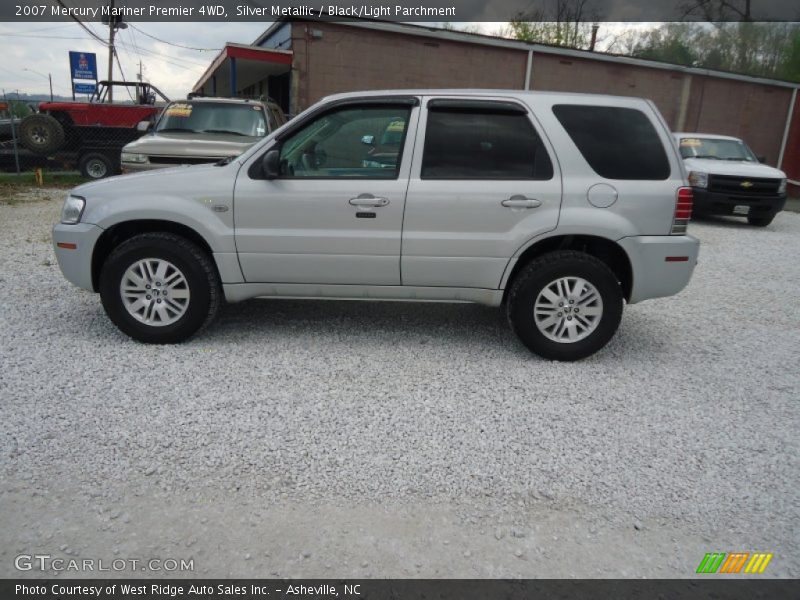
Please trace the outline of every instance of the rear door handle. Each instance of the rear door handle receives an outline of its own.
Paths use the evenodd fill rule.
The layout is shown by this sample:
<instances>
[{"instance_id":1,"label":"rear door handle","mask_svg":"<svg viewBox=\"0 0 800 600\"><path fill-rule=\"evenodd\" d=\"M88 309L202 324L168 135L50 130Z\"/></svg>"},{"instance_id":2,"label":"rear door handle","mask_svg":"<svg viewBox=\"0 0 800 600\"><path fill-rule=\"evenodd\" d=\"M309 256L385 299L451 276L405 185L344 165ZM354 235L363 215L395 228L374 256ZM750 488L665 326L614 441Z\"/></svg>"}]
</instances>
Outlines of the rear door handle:
<instances>
[{"instance_id":1,"label":"rear door handle","mask_svg":"<svg viewBox=\"0 0 800 600\"><path fill-rule=\"evenodd\" d=\"M510 208L538 208L542 203L540 200L532 198L528 198L522 195L514 195L509 198L501 201L502 206Z\"/></svg>"},{"instance_id":2,"label":"rear door handle","mask_svg":"<svg viewBox=\"0 0 800 600\"><path fill-rule=\"evenodd\" d=\"M371 194L360 194L360 195L349 200L349 205L360 207L382 207L389 204L389 199L384 197L376 197Z\"/></svg>"}]
</instances>

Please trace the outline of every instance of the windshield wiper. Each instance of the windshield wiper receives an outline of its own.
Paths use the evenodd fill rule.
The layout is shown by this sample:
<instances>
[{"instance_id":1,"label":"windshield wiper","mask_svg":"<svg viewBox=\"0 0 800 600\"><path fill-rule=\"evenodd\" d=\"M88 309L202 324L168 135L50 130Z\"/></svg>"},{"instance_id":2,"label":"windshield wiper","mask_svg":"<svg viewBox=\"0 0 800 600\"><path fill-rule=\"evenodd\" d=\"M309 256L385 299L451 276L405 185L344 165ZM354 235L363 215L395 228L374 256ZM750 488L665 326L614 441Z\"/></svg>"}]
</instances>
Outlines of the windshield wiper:
<instances>
[{"instance_id":1,"label":"windshield wiper","mask_svg":"<svg viewBox=\"0 0 800 600\"><path fill-rule=\"evenodd\" d=\"M696 156L691 156L691 158L705 159L709 159L720 160L720 158L716 156L710 155L694 155Z\"/></svg>"},{"instance_id":2,"label":"windshield wiper","mask_svg":"<svg viewBox=\"0 0 800 600\"><path fill-rule=\"evenodd\" d=\"M237 157L235 156L228 156L214 163L215 166L224 166L228 164Z\"/></svg>"},{"instance_id":3,"label":"windshield wiper","mask_svg":"<svg viewBox=\"0 0 800 600\"><path fill-rule=\"evenodd\" d=\"M229 130L213 129L201 130L200 133L212 133L229 134L241 136L246 136L246 134L236 131Z\"/></svg>"}]
</instances>

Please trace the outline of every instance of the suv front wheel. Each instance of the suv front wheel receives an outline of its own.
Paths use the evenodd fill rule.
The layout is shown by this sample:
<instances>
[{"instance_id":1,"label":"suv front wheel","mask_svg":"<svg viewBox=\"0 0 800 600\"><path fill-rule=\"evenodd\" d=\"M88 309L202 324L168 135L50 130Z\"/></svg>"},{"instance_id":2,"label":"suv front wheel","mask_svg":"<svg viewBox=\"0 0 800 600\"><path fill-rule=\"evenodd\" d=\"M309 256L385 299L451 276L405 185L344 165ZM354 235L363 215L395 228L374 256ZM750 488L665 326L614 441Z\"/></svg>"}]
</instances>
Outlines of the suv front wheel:
<instances>
[{"instance_id":1,"label":"suv front wheel","mask_svg":"<svg viewBox=\"0 0 800 600\"><path fill-rule=\"evenodd\" d=\"M195 334L212 321L218 310L222 295L219 278L214 264L208 254L187 239L173 234L156 232L138 235L124 242L113 251L102 267L99 284L102 303L108 316L121 331L140 342L162 344L181 342Z\"/></svg>"},{"instance_id":2,"label":"suv front wheel","mask_svg":"<svg viewBox=\"0 0 800 600\"><path fill-rule=\"evenodd\" d=\"M508 295L507 316L513 330L531 351L544 358L565 361L579 360L593 354L605 346L615 334L621 320L623 305L622 290L613 272L599 259L581 252L566 250L544 254L523 268L514 280Z\"/></svg>"}]
</instances>

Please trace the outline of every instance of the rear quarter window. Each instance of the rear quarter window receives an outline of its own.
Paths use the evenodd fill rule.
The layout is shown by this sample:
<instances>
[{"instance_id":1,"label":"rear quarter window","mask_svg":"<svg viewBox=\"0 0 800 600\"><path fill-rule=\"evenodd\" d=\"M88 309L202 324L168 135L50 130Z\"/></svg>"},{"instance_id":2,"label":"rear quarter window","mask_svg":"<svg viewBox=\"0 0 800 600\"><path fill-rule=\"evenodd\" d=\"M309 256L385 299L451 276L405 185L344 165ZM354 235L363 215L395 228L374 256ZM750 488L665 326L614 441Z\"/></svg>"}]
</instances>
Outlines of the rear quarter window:
<instances>
[{"instance_id":1,"label":"rear quarter window","mask_svg":"<svg viewBox=\"0 0 800 600\"><path fill-rule=\"evenodd\" d=\"M553 106L553 112L591 168L600 176L609 179L632 180L666 180L671 172L668 158L658 133L649 119L643 112L637 109L618 107L561 104Z\"/></svg>"},{"instance_id":2,"label":"rear quarter window","mask_svg":"<svg viewBox=\"0 0 800 600\"><path fill-rule=\"evenodd\" d=\"M548 180L553 178L553 167L543 143L526 114L495 112L489 110L453 109L429 108L421 174L422 179Z\"/></svg>"}]
</instances>

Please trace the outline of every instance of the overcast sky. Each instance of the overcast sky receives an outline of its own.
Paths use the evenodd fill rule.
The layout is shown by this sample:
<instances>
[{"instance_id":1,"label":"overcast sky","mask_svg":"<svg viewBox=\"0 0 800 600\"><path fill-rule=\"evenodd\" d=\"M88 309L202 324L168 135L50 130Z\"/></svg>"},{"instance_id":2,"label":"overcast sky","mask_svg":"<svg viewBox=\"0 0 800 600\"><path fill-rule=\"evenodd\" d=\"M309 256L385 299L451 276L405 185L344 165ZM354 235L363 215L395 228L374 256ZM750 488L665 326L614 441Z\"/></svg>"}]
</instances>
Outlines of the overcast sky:
<instances>
[{"instance_id":1,"label":"overcast sky","mask_svg":"<svg viewBox=\"0 0 800 600\"><path fill-rule=\"evenodd\" d=\"M145 22L135 23L118 33L117 47L125 78L134 82L140 58L143 65L143 76L171 98L179 98L185 96L226 42L250 43L269 26L270 22L254 23L167 23ZM66 96L70 95L70 81L68 51L73 50L97 53L99 78L105 80L107 71L107 48L88 34L76 23L31 23L0 23L0 87L7 92L48 93L47 73L52 74L54 93ZM600 38L605 33L631 27L651 26L655 24L628 23L622 24L602 23ZM495 34L503 27L503 23L471 23L479 26L483 33ZM107 27L99 23L89 23L88 27L101 37L107 38ZM115 62L115 78L120 78L119 70ZM178 46L206 49L202 51L182 48ZM163 40L168 43L157 41L153 37Z\"/></svg>"},{"instance_id":2,"label":"overcast sky","mask_svg":"<svg viewBox=\"0 0 800 600\"><path fill-rule=\"evenodd\" d=\"M126 79L134 81L139 59L143 64L144 79L150 81L170 97L177 98L187 93L226 42L250 43L268 27L270 23L162 23L139 23L119 32L117 49ZM18 89L22 92L37 93L48 93L47 73L52 73L54 94L70 95L69 50L96 52L100 79L106 79L108 48L95 40L76 23L0 23L0 87L7 92ZM101 37L108 38L108 28L100 23L88 23L89 27ZM210 49L206 51L189 50L154 40L145 34L179 45ZM115 61L115 79L120 75Z\"/></svg>"}]
</instances>

